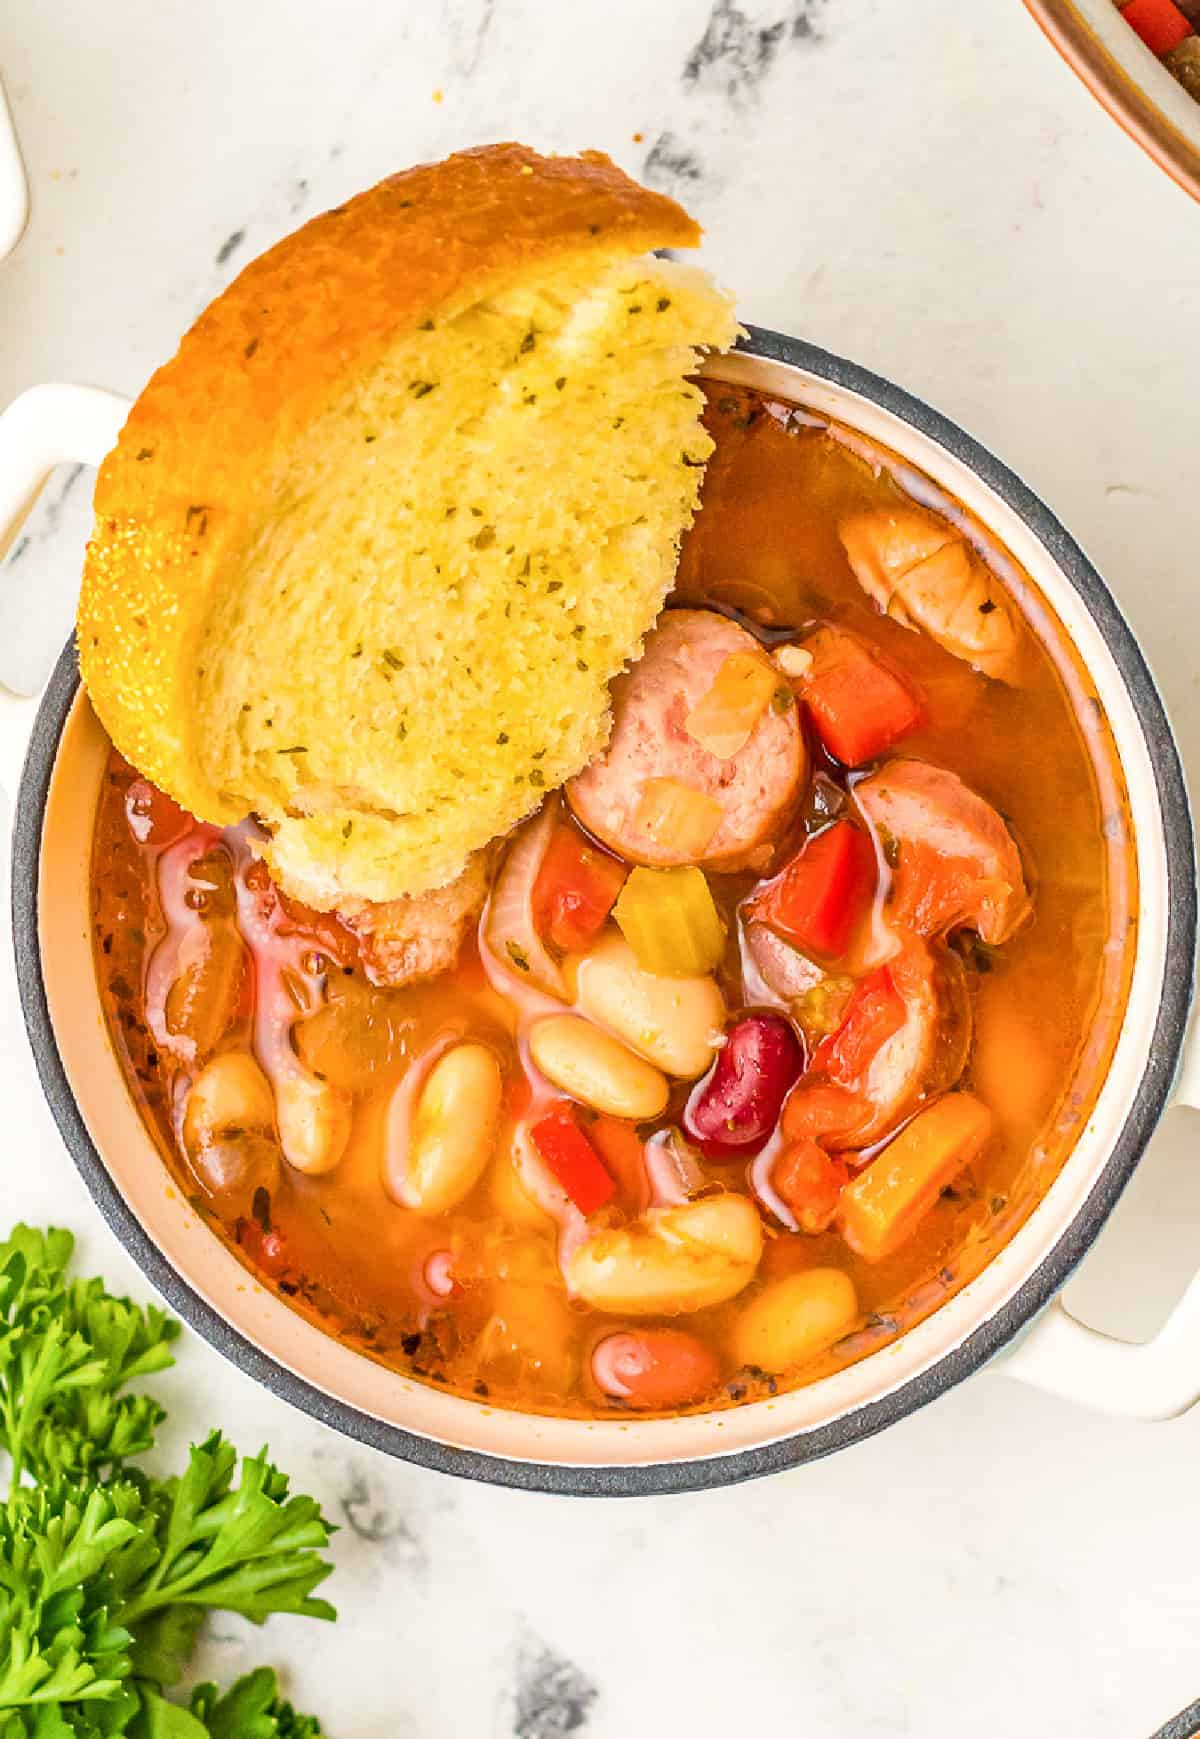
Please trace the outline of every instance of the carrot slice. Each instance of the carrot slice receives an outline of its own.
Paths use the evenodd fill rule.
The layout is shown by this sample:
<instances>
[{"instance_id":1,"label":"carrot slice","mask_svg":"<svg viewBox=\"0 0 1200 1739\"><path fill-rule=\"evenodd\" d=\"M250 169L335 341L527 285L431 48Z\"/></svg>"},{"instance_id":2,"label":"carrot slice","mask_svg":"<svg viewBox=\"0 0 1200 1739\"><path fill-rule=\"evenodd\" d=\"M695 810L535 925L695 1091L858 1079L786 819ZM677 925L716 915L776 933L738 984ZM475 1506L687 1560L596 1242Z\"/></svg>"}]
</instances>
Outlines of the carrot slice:
<instances>
[{"instance_id":1,"label":"carrot slice","mask_svg":"<svg viewBox=\"0 0 1200 1739\"><path fill-rule=\"evenodd\" d=\"M634 1125L602 1114L592 1122L588 1130L588 1138L614 1180L625 1202L633 1213L642 1213L650 1204L650 1189L645 1154L645 1145Z\"/></svg>"},{"instance_id":2,"label":"carrot slice","mask_svg":"<svg viewBox=\"0 0 1200 1739\"><path fill-rule=\"evenodd\" d=\"M871 1263L884 1259L903 1244L954 1177L979 1154L992 1132L992 1113L982 1101L964 1091L947 1094L916 1116L842 1193L839 1220L844 1239L856 1253Z\"/></svg>"}]
</instances>

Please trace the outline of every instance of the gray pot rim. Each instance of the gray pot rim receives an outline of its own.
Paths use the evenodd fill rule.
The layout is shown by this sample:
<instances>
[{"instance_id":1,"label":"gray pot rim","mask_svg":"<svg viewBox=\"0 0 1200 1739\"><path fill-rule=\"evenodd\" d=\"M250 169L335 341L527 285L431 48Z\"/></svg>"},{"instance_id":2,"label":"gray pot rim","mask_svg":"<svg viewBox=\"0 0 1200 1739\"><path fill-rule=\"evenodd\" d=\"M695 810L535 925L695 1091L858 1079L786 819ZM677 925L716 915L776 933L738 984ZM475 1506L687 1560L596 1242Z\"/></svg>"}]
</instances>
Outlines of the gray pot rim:
<instances>
[{"instance_id":1,"label":"gray pot rim","mask_svg":"<svg viewBox=\"0 0 1200 1739\"><path fill-rule=\"evenodd\" d=\"M1187 1707L1169 1721L1153 1735L1151 1739L1196 1739L1200 1732L1200 1699Z\"/></svg>"},{"instance_id":2,"label":"gray pot rim","mask_svg":"<svg viewBox=\"0 0 1200 1739\"><path fill-rule=\"evenodd\" d=\"M60 736L79 683L74 644L67 644L56 665L37 715L17 797L12 852L12 907L17 975L22 1008L43 1089L64 1141L106 1223L168 1304L226 1358L277 1396L359 1442L418 1465L477 1481L562 1495L637 1496L693 1491L733 1484L813 1461L867 1438L932 1401L980 1368L1015 1337L1061 1288L1104 1225L1166 1108L1180 1061L1193 989L1197 920L1196 864L1190 807L1179 754L1160 695L1137 641L1098 572L1052 512L1012 471L944 416L904 390L850 361L790 336L751 326L737 348L757 357L801 368L874 403L919 430L965 464L1016 513L1053 557L1103 634L1131 698L1146 740L1165 828L1168 919L1164 981L1145 1073L1104 1168L1077 1217L1006 1304L922 1374L882 1397L815 1429L731 1455L627 1467L584 1467L511 1459L453 1447L404 1430L328 1395L287 1370L236 1331L183 1279L147 1235L118 1191L85 1125L63 1067L48 1009L38 935L38 874L43 819Z\"/></svg>"}]
</instances>

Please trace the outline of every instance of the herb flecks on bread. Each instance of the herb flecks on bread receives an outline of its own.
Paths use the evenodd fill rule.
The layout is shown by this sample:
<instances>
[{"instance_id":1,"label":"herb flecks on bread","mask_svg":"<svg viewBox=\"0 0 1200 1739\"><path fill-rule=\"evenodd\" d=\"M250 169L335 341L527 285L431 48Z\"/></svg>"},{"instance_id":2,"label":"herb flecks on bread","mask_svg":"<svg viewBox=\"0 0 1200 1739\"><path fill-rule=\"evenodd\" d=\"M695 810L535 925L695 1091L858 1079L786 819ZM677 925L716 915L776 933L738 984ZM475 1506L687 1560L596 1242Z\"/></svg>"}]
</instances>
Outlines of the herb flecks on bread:
<instances>
[{"instance_id":1,"label":"herb flecks on bread","mask_svg":"<svg viewBox=\"0 0 1200 1739\"><path fill-rule=\"evenodd\" d=\"M271 831L271 866L288 888L315 905L390 899L449 883L474 850L506 831L601 748L609 727L607 684L636 655L666 596L712 442L700 425L701 394L688 380L701 346L727 347L736 330L731 304L702 273L649 251L695 245L699 230L676 204L637 186L600 155L554 159L506 144L396 176L286 239L256 262L209 308L142 394L100 476L79 614L80 665L98 714L120 751L195 815L222 824L256 813Z\"/></svg>"}]
</instances>

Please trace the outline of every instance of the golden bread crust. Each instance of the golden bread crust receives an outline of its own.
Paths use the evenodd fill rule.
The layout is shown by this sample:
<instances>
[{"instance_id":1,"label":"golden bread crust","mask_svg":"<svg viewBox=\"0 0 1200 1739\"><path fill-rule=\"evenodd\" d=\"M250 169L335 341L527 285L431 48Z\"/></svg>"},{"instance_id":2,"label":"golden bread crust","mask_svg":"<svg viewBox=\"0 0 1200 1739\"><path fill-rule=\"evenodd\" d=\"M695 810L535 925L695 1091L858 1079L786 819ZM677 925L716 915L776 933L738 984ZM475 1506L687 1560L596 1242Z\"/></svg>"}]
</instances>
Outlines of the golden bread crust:
<instances>
[{"instance_id":1,"label":"golden bread crust","mask_svg":"<svg viewBox=\"0 0 1200 1739\"><path fill-rule=\"evenodd\" d=\"M225 823L240 819L244 806L205 779L193 742L190 697L199 640L223 558L264 500L277 466L296 435L344 383L368 369L396 338L430 320L448 317L551 261L696 246L700 229L676 203L633 182L601 153L549 158L510 142L459 153L440 163L407 170L315 219L253 261L187 332L175 357L155 373L132 409L117 445L101 467L95 494L96 524L84 567L77 628L82 674L99 717L119 750L201 819Z\"/></svg>"}]
</instances>

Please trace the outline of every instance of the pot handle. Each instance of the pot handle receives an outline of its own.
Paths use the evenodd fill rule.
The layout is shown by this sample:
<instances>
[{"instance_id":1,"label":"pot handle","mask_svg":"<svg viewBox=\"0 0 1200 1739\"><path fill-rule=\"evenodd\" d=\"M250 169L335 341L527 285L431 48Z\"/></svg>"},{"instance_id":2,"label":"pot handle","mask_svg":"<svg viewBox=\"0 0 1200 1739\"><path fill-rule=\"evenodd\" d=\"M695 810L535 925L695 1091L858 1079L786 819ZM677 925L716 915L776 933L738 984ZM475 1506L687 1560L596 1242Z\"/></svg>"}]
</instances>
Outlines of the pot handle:
<instances>
[{"instance_id":1,"label":"pot handle","mask_svg":"<svg viewBox=\"0 0 1200 1739\"><path fill-rule=\"evenodd\" d=\"M1144 1343L1125 1342L1086 1326L1070 1313L1059 1295L996 1365L998 1371L1043 1390L1110 1413L1151 1420L1171 1419L1200 1401L1200 1275L1199 1271L1154 1339ZM1185 1044L1182 1061L1171 1103L1200 1110L1200 1020L1194 1019Z\"/></svg>"},{"instance_id":2,"label":"pot handle","mask_svg":"<svg viewBox=\"0 0 1200 1739\"><path fill-rule=\"evenodd\" d=\"M29 214L28 184L11 111L3 85L0 79L0 259L4 258L15 248L25 229Z\"/></svg>"},{"instance_id":3,"label":"pot handle","mask_svg":"<svg viewBox=\"0 0 1200 1739\"><path fill-rule=\"evenodd\" d=\"M44 384L26 390L0 414L0 560L8 551L52 470L61 463L82 463L96 467L116 441L129 409L128 399L99 389L65 384ZM20 695L0 686L0 789L14 798L41 695Z\"/></svg>"}]
</instances>

